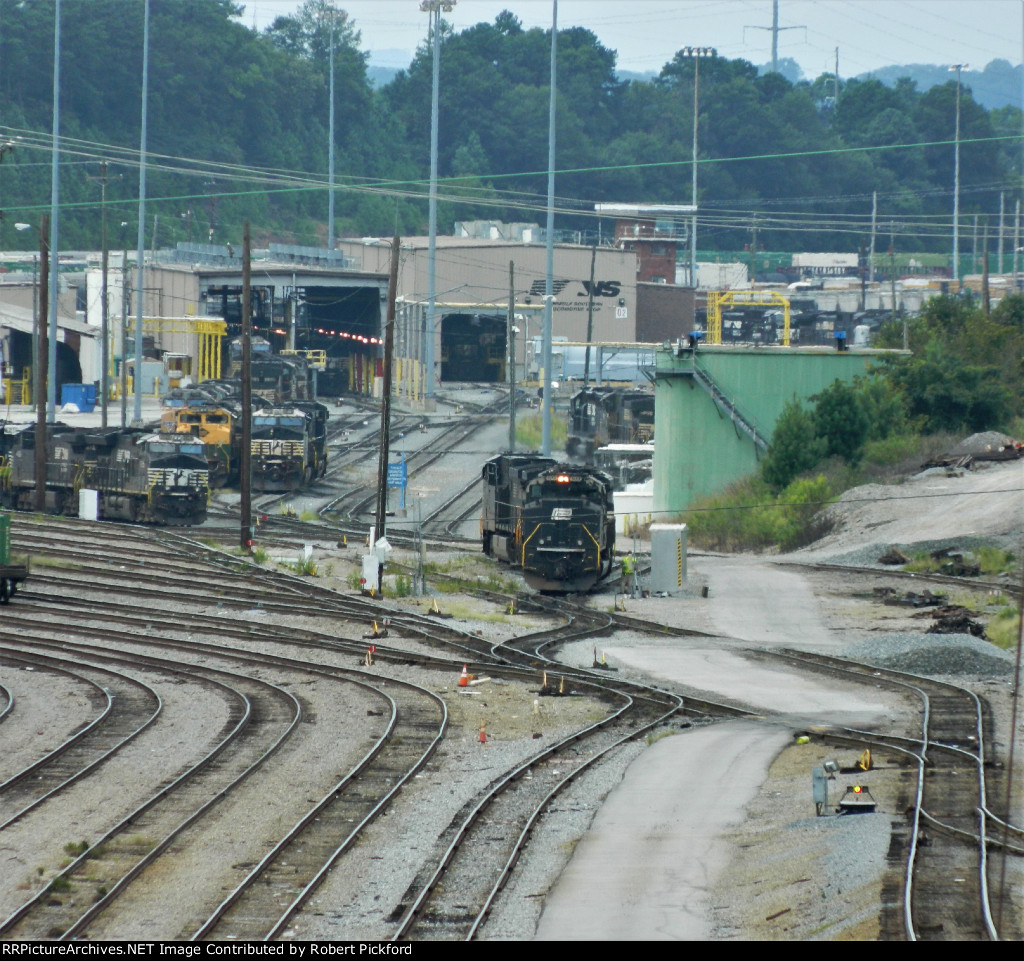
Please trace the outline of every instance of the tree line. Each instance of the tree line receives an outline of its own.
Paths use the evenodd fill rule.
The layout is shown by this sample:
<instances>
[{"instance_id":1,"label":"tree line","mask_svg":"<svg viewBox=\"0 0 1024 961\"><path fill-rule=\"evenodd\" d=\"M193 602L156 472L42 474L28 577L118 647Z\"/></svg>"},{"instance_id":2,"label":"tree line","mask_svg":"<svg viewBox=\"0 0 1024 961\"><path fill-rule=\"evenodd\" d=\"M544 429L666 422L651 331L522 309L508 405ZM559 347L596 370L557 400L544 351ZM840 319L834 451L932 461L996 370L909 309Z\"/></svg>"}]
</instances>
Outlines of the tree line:
<instances>
[{"instance_id":1,"label":"tree line","mask_svg":"<svg viewBox=\"0 0 1024 961\"><path fill-rule=\"evenodd\" d=\"M410 65L380 90L371 85L356 23L324 0L312 0L258 32L239 23L240 7L228 0L151 0L148 209L155 219L157 245L184 240L238 243L243 219L253 222L256 241L321 245L326 238L330 54L334 52L337 235L426 232L432 50L424 42ZM702 250L742 248L756 224L759 241L773 249L858 250L877 193L880 225L893 233L901 250L948 250L952 202L956 81L921 92L907 79L890 88L873 79L839 82L829 75L794 84L776 72L762 75L747 61L712 58L699 64L699 191ZM461 219L541 220L546 189L550 32L524 28L509 11L457 33L442 21L439 160L442 231ZM650 81L618 79L615 53L584 28L559 30L557 68L557 227L596 234L595 201L690 202L695 64L680 52ZM98 247L101 160L108 160L107 194L115 224L134 221L141 106L143 4L138 0L63 0L61 25L62 247ZM28 246L32 238L15 233L13 222L34 219L49 202L54 0L0 0L0 143L17 138L0 165L0 248ZM1021 110L982 108L966 86L961 93L961 211L994 218L1001 193L1011 212L1021 183Z\"/></svg>"}]
</instances>

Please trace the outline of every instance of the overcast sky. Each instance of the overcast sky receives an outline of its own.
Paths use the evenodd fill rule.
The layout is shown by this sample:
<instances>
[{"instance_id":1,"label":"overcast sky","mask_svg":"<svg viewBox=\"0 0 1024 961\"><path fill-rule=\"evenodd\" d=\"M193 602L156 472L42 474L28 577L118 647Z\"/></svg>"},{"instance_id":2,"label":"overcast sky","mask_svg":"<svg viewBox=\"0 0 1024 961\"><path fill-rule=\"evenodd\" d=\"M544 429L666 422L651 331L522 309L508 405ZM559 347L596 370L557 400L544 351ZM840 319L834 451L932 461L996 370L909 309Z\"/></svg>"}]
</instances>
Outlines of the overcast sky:
<instances>
[{"instance_id":1,"label":"overcast sky","mask_svg":"<svg viewBox=\"0 0 1024 961\"><path fill-rule=\"evenodd\" d=\"M796 59L809 79L834 69L836 46L839 50L839 74L848 77L896 63L966 63L979 70L995 57L1021 63L1024 0L781 0L779 24L786 29L779 34L779 56ZM681 46L715 46L721 56L747 59L758 64L770 61L771 35L772 0L560 0L559 27L583 26L593 31L604 45L618 52L619 69L657 72ZM427 15L419 12L418 0L336 0L337 6L350 14L362 35L362 49L372 52L374 63L404 68L427 31ZM491 22L502 9L510 9L527 28L551 26L551 0L460 0L447 18L458 31L481 21ZM298 0L239 0L245 7L243 22L262 30L277 16L295 11Z\"/></svg>"}]
</instances>

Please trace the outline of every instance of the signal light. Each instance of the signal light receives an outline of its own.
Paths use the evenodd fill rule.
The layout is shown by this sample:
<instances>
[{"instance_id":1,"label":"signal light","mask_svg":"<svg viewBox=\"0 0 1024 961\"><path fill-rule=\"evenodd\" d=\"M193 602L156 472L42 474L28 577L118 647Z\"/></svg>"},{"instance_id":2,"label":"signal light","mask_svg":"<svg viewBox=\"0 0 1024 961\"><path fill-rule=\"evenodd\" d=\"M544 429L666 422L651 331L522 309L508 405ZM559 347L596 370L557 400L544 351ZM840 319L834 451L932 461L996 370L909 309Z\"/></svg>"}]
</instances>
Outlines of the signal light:
<instances>
[{"instance_id":1,"label":"signal light","mask_svg":"<svg viewBox=\"0 0 1024 961\"><path fill-rule=\"evenodd\" d=\"M863 790L863 788L859 785L857 785L853 787L853 792L856 794L861 794Z\"/></svg>"}]
</instances>

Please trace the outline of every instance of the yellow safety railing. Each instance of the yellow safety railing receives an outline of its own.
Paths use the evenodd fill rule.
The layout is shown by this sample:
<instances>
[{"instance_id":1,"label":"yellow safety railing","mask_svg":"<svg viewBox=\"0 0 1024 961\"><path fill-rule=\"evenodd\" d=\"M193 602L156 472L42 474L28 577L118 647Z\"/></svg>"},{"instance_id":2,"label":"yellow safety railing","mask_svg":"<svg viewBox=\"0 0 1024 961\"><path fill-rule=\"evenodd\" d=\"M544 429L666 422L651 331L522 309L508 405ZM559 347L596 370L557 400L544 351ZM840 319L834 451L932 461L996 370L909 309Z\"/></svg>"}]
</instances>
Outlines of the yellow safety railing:
<instances>
[{"instance_id":1,"label":"yellow safety railing","mask_svg":"<svg viewBox=\"0 0 1024 961\"><path fill-rule=\"evenodd\" d=\"M32 403L31 392L31 384L30 367L23 368L21 378L3 378L0 382L0 396L4 405L27 405Z\"/></svg>"},{"instance_id":2,"label":"yellow safety railing","mask_svg":"<svg viewBox=\"0 0 1024 961\"><path fill-rule=\"evenodd\" d=\"M142 323L143 333L193 334L197 336L197 353L196 378L198 382L221 378L221 342L228 328L224 320L216 318L193 317L144 317ZM134 336L134 319L128 319L127 334Z\"/></svg>"},{"instance_id":3,"label":"yellow safety railing","mask_svg":"<svg viewBox=\"0 0 1024 961\"><path fill-rule=\"evenodd\" d=\"M282 356L300 356L305 357L311 367L314 367L320 370L326 370L327 363L325 350L307 349L288 349L279 351Z\"/></svg>"},{"instance_id":4,"label":"yellow safety railing","mask_svg":"<svg viewBox=\"0 0 1024 961\"><path fill-rule=\"evenodd\" d=\"M784 318L783 345L788 347L790 343L790 301L777 291L709 291L707 303L707 345L722 345L722 314L723 308L743 306L776 307L783 309Z\"/></svg>"}]
</instances>

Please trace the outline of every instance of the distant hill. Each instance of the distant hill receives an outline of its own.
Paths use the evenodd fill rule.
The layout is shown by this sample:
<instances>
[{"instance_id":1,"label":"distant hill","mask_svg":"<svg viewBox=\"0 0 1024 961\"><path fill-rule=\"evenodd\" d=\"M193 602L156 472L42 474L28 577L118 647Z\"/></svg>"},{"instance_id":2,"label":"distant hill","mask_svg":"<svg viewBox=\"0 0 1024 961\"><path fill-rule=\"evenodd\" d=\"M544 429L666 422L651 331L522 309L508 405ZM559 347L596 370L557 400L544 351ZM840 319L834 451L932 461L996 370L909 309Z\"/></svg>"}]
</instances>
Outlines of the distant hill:
<instances>
[{"instance_id":1,"label":"distant hill","mask_svg":"<svg viewBox=\"0 0 1024 961\"><path fill-rule=\"evenodd\" d=\"M652 82L658 75L656 71L649 71L639 72L619 69L615 71L617 79L621 82L629 82L633 81L644 82Z\"/></svg>"},{"instance_id":2,"label":"distant hill","mask_svg":"<svg viewBox=\"0 0 1024 961\"><path fill-rule=\"evenodd\" d=\"M1020 106L1022 97L1022 66L1012 66L1006 59L992 60L982 71L967 69L962 72L962 83L971 89L975 100L989 110L996 109L1009 105ZM875 78L888 86L895 86L897 80L907 76L916 83L919 91L924 92L934 86L941 85L955 78L955 72L950 72L947 65L913 64L887 67L860 75L857 79Z\"/></svg>"},{"instance_id":3,"label":"distant hill","mask_svg":"<svg viewBox=\"0 0 1024 961\"><path fill-rule=\"evenodd\" d=\"M377 65L371 62L367 67L367 77L373 87L379 89L390 83L398 72L400 68Z\"/></svg>"}]
</instances>

